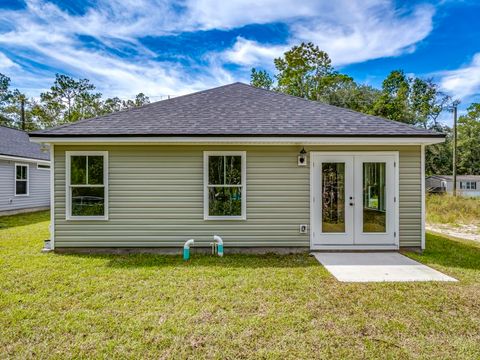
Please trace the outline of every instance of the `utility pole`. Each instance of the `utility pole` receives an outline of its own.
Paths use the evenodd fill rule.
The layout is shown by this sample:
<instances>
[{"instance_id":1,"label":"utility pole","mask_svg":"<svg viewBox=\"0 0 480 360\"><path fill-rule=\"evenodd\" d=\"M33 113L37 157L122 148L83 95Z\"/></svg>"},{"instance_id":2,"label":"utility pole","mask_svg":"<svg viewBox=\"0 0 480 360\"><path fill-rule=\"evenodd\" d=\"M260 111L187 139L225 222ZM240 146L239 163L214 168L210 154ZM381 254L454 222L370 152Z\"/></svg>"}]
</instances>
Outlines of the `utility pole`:
<instances>
[{"instance_id":1,"label":"utility pole","mask_svg":"<svg viewBox=\"0 0 480 360\"><path fill-rule=\"evenodd\" d=\"M26 128L25 111L25 98L22 94L20 97L21 111L21 127L24 132Z\"/></svg>"},{"instance_id":2,"label":"utility pole","mask_svg":"<svg viewBox=\"0 0 480 360\"><path fill-rule=\"evenodd\" d=\"M453 196L457 197L457 107L460 102L457 100L455 100L452 105L454 121L454 129L453 148Z\"/></svg>"}]
</instances>

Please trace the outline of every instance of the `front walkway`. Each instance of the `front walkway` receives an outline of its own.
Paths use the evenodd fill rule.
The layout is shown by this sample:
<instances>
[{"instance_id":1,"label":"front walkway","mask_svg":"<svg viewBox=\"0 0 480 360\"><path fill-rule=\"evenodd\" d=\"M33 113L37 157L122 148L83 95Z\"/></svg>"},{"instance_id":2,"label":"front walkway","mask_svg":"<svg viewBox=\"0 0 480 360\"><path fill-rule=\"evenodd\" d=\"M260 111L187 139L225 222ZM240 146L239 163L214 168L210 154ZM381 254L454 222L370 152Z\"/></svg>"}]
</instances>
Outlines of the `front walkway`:
<instances>
[{"instance_id":1,"label":"front walkway","mask_svg":"<svg viewBox=\"0 0 480 360\"><path fill-rule=\"evenodd\" d=\"M336 252L332 253L313 253L316 259L338 280L342 282L399 282L422 281L457 281L457 280L429 267L415 261L396 252Z\"/></svg>"}]
</instances>

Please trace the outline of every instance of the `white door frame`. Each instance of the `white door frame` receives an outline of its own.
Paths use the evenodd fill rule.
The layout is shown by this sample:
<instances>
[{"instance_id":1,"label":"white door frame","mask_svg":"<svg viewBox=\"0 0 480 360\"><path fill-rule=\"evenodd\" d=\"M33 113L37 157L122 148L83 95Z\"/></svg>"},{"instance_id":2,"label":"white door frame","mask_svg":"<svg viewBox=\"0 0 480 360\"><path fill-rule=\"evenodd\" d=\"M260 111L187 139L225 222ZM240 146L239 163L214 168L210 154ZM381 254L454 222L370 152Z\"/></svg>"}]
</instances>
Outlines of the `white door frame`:
<instances>
[{"instance_id":1,"label":"white door frame","mask_svg":"<svg viewBox=\"0 0 480 360\"><path fill-rule=\"evenodd\" d=\"M310 154L310 249L314 250L399 250L399 151L311 151ZM322 156L356 156L368 155L383 156L387 155L394 156L394 188L395 200L393 208L394 220L394 244L370 244L334 245L318 245L314 246L313 240L314 224L315 219L314 216L314 187L318 180L315 180L315 173L314 169L315 165L315 158Z\"/></svg>"},{"instance_id":2,"label":"white door frame","mask_svg":"<svg viewBox=\"0 0 480 360\"><path fill-rule=\"evenodd\" d=\"M322 244L331 246L346 245L353 245L355 228L354 219L355 207L346 205L355 201L348 197L354 197L355 192L354 175L354 157L350 155L326 154L321 154L322 163L345 163L344 184L344 194L345 198L344 217L345 230L341 233L331 232L325 233L319 230L315 237L316 242L322 242ZM317 193L322 184L322 175L318 166L315 167L313 175L312 189L316 189ZM322 207L318 205L311 208L311 215L313 219L321 219L322 213ZM323 200L321 193L316 200L313 192L311 195L313 204L321 204ZM313 237L313 230L322 228L322 221L318 221L318 228L312 223L312 239Z\"/></svg>"}]
</instances>

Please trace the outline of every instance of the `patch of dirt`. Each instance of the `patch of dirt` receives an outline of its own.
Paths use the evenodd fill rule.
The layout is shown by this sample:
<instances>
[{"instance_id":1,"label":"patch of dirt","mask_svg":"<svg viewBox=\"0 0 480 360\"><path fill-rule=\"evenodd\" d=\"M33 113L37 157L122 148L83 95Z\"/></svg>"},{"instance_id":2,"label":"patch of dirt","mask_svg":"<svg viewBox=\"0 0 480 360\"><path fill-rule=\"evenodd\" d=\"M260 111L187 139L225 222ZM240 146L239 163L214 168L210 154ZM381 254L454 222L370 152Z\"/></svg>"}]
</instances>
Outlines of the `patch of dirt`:
<instances>
[{"instance_id":1,"label":"patch of dirt","mask_svg":"<svg viewBox=\"0 0 480 360\"><path fill-rule=\"evenodd\" d=\"M438 224L426 223L426 229L435 232L446 235L463 239L471 240L480 242L480 226L474 224L464 225L466 224L461 224L454 226L450 224L449 225L445 224Z\"/></svg>"}]
</instances>

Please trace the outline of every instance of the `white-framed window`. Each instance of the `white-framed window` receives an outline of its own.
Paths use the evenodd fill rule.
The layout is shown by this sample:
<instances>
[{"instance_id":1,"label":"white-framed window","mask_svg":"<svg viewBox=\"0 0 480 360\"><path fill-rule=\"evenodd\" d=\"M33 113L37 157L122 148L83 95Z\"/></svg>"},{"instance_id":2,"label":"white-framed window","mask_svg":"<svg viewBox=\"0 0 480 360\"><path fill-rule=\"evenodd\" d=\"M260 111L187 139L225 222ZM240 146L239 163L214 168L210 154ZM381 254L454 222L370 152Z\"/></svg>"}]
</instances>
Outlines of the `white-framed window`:
<instances>
[{"instance_id":1,"label":"white-framed window","mask_svg":"<svg viewBox=\"0 0 480 360\"><path fill-rule=\"evenodd\" d=\"M447 182L445 181L441 181L441 188L444 190L446 190L447 186Z\"/></svg>"},{"instance_id":2,"label":"white-framed window","mask_svg":"<svg viewBox=\"0 0 480 360\"><path fill-rule=\"evenodd\" d=\"M50 170L50 164L45 164L37 163L37 169L40 170Z\"/></svg>"},{"instance_id":3,"label":"white-framed window","mask_svg":"<svg viewBox=\"0 0 480 360\"><path fill-rule=\"evenodd\" d=\"M204 220L246 220L246 151L204 151Z\"/></svg>"},{"instance_id":4,"label":"white-framed window","mask_svg":"<svg viewBox=\"0 0 480 360\"><path fill-rule=\"evenodd\" d=\"M108 220L108 151L66 151L66 220Z\"/></svg>"},{"instance_id":5,"label":"white-framed window","mask_svg":"<svg viewBox=\"0 0 480 360\"><path fill-rule=\"evenodd\" d=\"M460 181L460 189L465 190L476 190L477 186L475 181Z\"/></svg>"},{"instance_id":6,"label":"white-framed window","mask_svg":"<svg viewBox=\"0 0 480 360\"><path fill-rule=\"evenodd\" d=\"M16 162L15 167L15 196L28 196L29 194L29 165L27 164L17 164Z\"/></svg>"}]
</instances>

